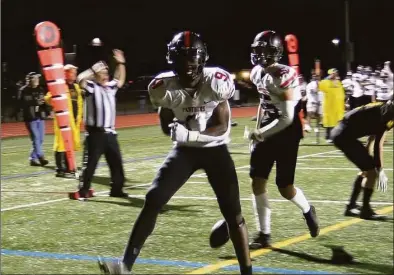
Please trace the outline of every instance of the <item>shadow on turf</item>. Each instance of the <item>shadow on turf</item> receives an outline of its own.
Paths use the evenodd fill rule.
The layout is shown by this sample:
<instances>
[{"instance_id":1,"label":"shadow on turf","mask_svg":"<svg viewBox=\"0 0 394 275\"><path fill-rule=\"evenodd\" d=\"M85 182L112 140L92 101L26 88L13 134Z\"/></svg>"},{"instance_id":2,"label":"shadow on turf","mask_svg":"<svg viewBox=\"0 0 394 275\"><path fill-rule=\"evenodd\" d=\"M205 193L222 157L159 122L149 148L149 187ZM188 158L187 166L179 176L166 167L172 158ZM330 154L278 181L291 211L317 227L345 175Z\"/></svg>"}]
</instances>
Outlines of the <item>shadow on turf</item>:
<instances>
[{"instance_id":1,"label":"shadow on turf","mask_svg":"<svg viewBox=\"0 0 394 275\"><path fill-rule=\"evenodd\" d=\"M333 144L331 144L325 143L327 144L320 143L318 144L312 143L308 144L301 144L298 146L303 147L323 147L321 146L326 147L324 146L329 147L333 147Z\"/></svg>"},{"instance_id":2,"label":"shadow on turf","mask_svg":"<svg viewBox=\"0 0 394 275\"><path fill-rule=\"evenodd\" d=\"M332 249L332 259L327 259L318 257L311 255L305 253L292 251L284 249L272 247L271 250L275 252L299 258L308 261L322 264L339 265L347 267L352 267L379 273L386 274L393 274L393 265L388 265L372 263L366 263L354 261L352 256L341 247L329 246L325 247ZM229 260L236 259L234 256L223 256L219 259Z\"/></svg>"},{"instance_id":3,"label":"shadow on turf","mask_svg":"<svg viewBox=\"0 0 394 275\"><path fill-rule=\"evenodd\" d=\"M101 203L113 204L122 206L133 207L142 208L144 204L145 200L140 198L126 198L126 199L122 201L108 200L101 200L89 199L88 202ZM194 209L187 209L187 208L195 206L199 206L197 205L170 205L166 204L160 212L160 214L163 214L169 211L174 211L187 212L194 213L201 212L200 210Z\"/></svg>"},{"instance_id":4,"label":"shadow on turf","mask_svg":"<svg viewBox=\"0 0 394 275\"><path fill-rule=\"evenodd\" d=\"M42 166L42 167L50 170L54 170L55 172L56 168L54 165L45 165L47 166Z\"/></svg>"},{"instance_id":5,"label":"shadow on turf","mask_svg":"<svg viewBox=\"0 0 394 275\"><path fill-rule=\"evenodd\" d=\"M92 180L92 184L98 184L108 186L112 185L111 184L111 178L108 176L94 176ZM140 183L140 182L129 179L126 178L125 181L127 183ZM125 187L130 187L129 185L125 185ZM144 188L146 188L145 186Z\"/></svg>"}]
</instances>

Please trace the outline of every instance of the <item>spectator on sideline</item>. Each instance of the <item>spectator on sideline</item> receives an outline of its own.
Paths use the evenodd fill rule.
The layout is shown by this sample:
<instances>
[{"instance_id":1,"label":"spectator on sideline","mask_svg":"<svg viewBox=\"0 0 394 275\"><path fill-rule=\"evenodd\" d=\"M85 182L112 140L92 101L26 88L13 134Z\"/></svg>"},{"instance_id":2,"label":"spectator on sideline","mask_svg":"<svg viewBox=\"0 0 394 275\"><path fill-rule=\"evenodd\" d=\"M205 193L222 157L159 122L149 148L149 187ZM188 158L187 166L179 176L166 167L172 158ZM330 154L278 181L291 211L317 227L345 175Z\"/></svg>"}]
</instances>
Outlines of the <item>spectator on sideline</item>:
<instances>
[{"instance_id":1,"label":"spectator on sideline","mask_svg":"<svg viewBox=\"0 0 394 275\"><path fill-rule=\"evenodd\" d=\"M75 83L77 75L77 67L70 64L64 65L65 74L65 78L66 84L68 88L66 94L68 101L68 107L71 127L73 136L74 150L79 151L81 146L80 145L80 130L82 118L83 106L83 102L82 93L81 89L77 83ZM70 171L67 159L66 157L65 148L61 132L57 124L56 118L54 121L54 146L56 166L56 177L66 177L70 176L75 171ZM49 104L51 103L52 96L49 90L45 97L45 101Z\"/></svg>"},{"instance_id":2,"label":"spectator on sideline","mask_svg":"<svg viewBox=\"0 0 394 275\"><path fill-rule=\"evenodd\" d=\"M324 96L323 101L323 125L326 129L326 142L331 143L330 135L331 131L338 123L343 118L345 111L345 92L341 82L338 76L338 71L334 68L328 70L328 74L327 78L319 82L319 90L323 92Z\"/></svg>"},{"instance_id":3,"label":"spectator on sideline","mask_svg":"<svg viewBox=\"0 0 394 275\"><path fill-rule=\"evenodd\" d=\"M23 118L31 139L32 141L32 151L30 155L30 166L43 166L48 164L48 162L45 158L42 150L42 146L45 135L45 129L46 107L44 99L44 92L43 88L39 86L40 74L31 71L26 77L27 84L20 89L18 99L20 101L23 112Z\"/></svg>"}]
</instances>

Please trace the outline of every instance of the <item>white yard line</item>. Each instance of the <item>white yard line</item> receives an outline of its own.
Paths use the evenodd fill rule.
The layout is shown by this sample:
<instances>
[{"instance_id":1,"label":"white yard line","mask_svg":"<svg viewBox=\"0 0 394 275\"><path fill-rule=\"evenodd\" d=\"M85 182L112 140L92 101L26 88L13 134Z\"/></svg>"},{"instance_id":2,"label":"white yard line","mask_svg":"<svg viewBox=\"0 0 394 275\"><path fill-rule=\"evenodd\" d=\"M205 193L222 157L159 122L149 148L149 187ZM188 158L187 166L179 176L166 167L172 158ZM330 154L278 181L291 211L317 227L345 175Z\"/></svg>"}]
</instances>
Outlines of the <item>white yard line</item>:
<instances>
[{"instance_id":1,"label":"white yard line","mask_svg":"<svg viewBox=\"0 0 394 275\"><path fill-rule=\"evenodd\" d=\"M1 211L2 212L19 209L24 208L30 208L38 205L42 205L54 203L62 201L66 201L70 199L68 198L65 198L61 199L51 200L39 202L26 204L20 205L15 206L6 208L2 208ZM301 159L319 155L327 154L339 151L337 150L332 150L330 151L322 152L318 153L310 154L302 156L299 156L298 159ZM132 186L130 186L130 188L134 188L143 186L147 186L151 184L152 183L147 183L138 185ZM243 169L249 167L249 165L247 165L243 166L237 167L237 171L239 169ZM109 191L100 191L102 192L97 192L98 195L103 194L109 193ZM205 175L205 173L200 173L193 176L198 177L202 175Z\"/></svg>"},{"instance_id":2,"label":"white yard line","mask_svg":"<svg viewBox=\"0 0 394 275\"><path fill-rule=\"evenodd\" d=\"M34 203L27 204L15 206L7 208L2 208L1 211L2 212L6 211L19 209L24 208L28 208L39 205L43 205L57 202L62 201L71 200L68 198L61 198L63 199L58 199L45 201ZM128 187L124 188L125 189L142 187L151 185L151 183L144 183L146 184L141 184ZM98 192L95 192L95 194L100 195L109 193L109 191L102 191Z\"/></svg>"},{"instance_id":3,"label":"white yard line","mask_svg":"<svg viewBox=\"0 0 394 275\"><path fill-rule=\"evenodd\" d=\"M201 200L205 201L216 200L218 199L215 197L201 196L174 196L170 199L183 200ZM337 204L344 204L348 203L348 201L336 200L309 200L310 203L316 203ZM378 205L393 205L393 203L391 202L371 202L371 204ZM270 202L288 202L288 200L284 199L269 199ZM130 198L143 198L146 196L144 195L129 195ZM241 201L252 201L252 198L241 198Z\"/></svg>"},{"instance_id":4,"label":"white yard line","mask_svg":"<svg viewBox=\"0 0 394 275\"><path fill-rule=\"evenodd\" d=\"M328 156L324 155L319 155L317 156L313 156L310 158L344 158L344 156L342 155L326 155Z\"/></svg>"},{"instance_id":5,"label":"white yard line","mask_svg":"<svg viewBox=\"0 0 394 275\"><path fill-rule=\"evenodd\" d=\"M354 168L334 167L297 167L296 170L327 170L338 171L342 170L349 171L359 171L359 169L358 168ZM393 171L393 168L384 168L385 171ZM242 171L238 171L238 173L249 173L249 171L241 170ZM275 169L275 168L276 167L272 168Z\"/></svg>"}]
</instances>

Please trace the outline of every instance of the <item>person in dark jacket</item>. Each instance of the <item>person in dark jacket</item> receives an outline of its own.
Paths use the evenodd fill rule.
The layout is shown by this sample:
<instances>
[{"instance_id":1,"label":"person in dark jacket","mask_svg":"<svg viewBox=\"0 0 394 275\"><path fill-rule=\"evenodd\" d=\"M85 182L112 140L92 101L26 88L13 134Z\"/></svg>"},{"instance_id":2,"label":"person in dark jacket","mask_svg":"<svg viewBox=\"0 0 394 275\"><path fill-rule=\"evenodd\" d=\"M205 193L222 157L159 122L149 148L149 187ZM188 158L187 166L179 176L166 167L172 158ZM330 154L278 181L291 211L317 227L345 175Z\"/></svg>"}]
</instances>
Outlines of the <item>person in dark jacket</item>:
<instances>
[{"instance_id":1,"label":"person in dark jacket","mask_svg":"<svg viewBox=\"0 0 394 275\"><path fill-rule=\"evenodd\" d=\"M23 118L30 135L32 142L32 151L30 155L30 166L43 166L48 164L48 162L45 158L42 149L42 145L44 140L45 132L46 104L44 100L45 92L43 88L39 86L40 74L31 71L26 77L27 84L20 89L18 98L20 102L23 113Z\"/></svg>"}]
</instances>

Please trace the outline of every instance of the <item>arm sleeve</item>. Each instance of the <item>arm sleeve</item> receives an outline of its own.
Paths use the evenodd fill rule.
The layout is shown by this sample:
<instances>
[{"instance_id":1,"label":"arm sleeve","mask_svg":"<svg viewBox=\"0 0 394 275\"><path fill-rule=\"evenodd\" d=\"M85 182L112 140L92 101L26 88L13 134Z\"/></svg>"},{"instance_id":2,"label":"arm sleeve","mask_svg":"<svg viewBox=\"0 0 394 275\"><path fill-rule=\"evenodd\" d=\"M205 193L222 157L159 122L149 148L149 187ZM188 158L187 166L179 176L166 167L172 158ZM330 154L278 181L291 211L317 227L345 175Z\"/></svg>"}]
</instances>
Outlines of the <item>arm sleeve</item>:
<instances>
[{"instance_id":1,"label":"arm sleeve","mask_svg":"<svg viewBox=\"0 0 394 275\"><path fill-rule=\"evenodd\" d=\"M265 139L283 130L289 126L293 121L295 113L295 107L294 102L296 101L292 98L290 99L281 101L279 108L281 112L281 116L273 121L269 124L257 130L257 132L261 137ZM296 71L292 68L288 69L281 71L279 75L274 78L280 94L282 95L286 93L289 89L293 89L293 93L292 97L295 97L294 92L294 88L296 88L298 84L297 75Z\"/></svg>"},{"instance_id":2,"label":"arm sleeve","mask_svg":"<svg viewBox=\"0 0 394 275\"><path fill-rule=\"evenodd\" d=\"M258 134L263 138L265 139L283 130L289 126L293 121L295 113L294 103L291 100L281 101L282 109L281 107L282 112L281 116L273 121L267 125L257 130Z\"/></svg>"}]
</instances>

